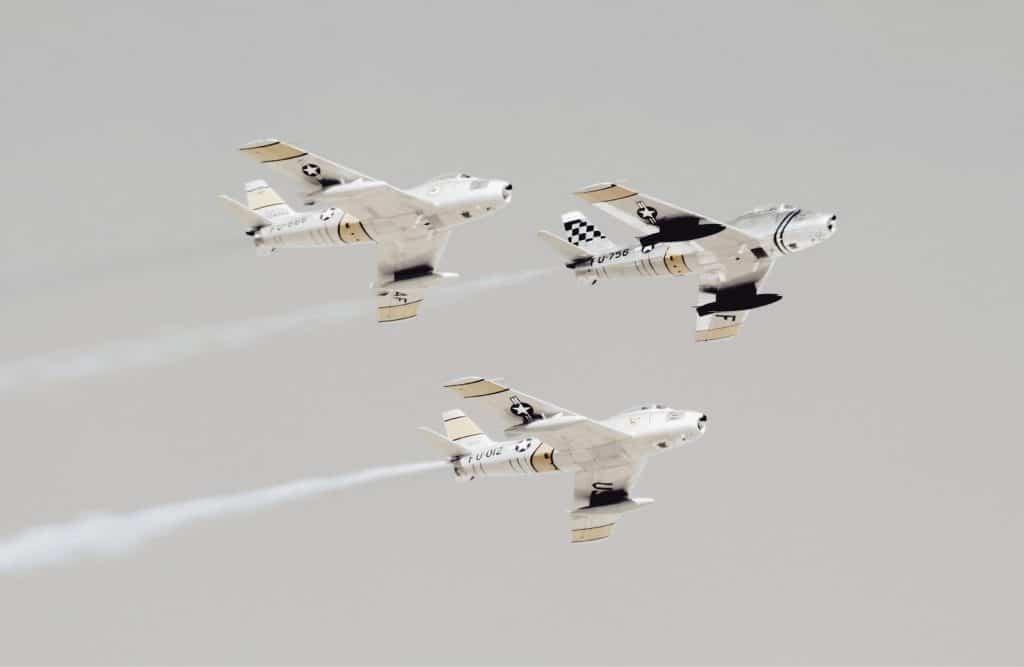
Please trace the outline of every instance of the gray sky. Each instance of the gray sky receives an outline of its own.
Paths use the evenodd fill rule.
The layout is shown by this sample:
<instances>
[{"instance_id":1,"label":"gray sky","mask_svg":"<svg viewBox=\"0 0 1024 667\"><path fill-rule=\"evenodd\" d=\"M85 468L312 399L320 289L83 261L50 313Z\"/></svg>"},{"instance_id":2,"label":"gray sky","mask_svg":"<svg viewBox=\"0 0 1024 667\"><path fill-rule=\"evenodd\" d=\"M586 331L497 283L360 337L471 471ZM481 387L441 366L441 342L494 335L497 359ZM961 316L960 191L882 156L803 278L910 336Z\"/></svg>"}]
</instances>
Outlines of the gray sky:
<instances>
[{"instance_id":1,"label":"gray sky","mask_svg":"<svg viewBox=\"0 0 1024 667\"><path fill-rule=\"evenodd\" d=\"M500 374L524 389L597 418L649 399L710 414L708 437L649 464L637 490L659 502L622 520L612 540L586 547L568 544L569 476L454 484L443 473L369 485L172 534L129 556L0 578L0 661L7 663L1020 663L1024 658L1019 632L1024 598L1020 435L1010 426L1019 401L1021 313L1018 286L1024 49L1016 3L706 3L473 3L382 3L86 5L41 3L9 7L0 26L4 211L0 296L4 314L0 366L269 318L366 297L375 261L372 247L256 255L214 196L268 174L233 150L250 139L276 135L403 187L453 169L511 180L516 194L508 210L456 233L441 268L471 278L558 263L534 235L580 204L569 193L581 185L612 178L718 218L779 201L840 213L840 231L829 244L779 263L768 281L786 299L750 317L740 338L723 344L693 344L693 279L582 286L561 273L502 289L460 293L401 326L378 327L371 308L354 320L328 319L122 372L26 386L0 394L5 464L0 470L0 537L93 510L127 511L179 500L433 456L414 429L459 404L439 384L461 374ZM629 239L617 223L587 211L613 238Z\"/></svg>"}]
</instances>

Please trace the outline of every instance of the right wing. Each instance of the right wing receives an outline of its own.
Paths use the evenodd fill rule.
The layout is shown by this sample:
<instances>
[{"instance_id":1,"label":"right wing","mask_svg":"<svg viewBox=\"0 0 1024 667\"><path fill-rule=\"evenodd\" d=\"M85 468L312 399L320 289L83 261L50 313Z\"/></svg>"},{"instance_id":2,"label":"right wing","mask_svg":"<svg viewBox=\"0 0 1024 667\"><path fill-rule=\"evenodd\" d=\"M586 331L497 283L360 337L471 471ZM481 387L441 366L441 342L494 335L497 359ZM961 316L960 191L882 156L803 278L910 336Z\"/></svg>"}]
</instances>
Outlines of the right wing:
<instances>
[{"instance_id":1,"label":"right wing","mask_svg":"<svg viewBox=\"0 0 1024 667\"><path fill-rule=\"evenodd\" d=\"M376 220L412 216L416 218L433 209L433 204L379 180L290 144L274 139L253 141L240 148L242 153L302 183L317 188L307 195L314 200L321 197L342 208L348 213L363 220Z\"/></svg>"},{"instance_id":2,"label":"right wing","mask_svg":"<svg viewBox=\"0 0 1024 667\"><path fill-rule=\"evenodd\" d=\"M737 335L748 314L749 310L782 299L779 295L758 293L758 287L773 265L773 260L767 257L758 257L753 255L740 261L716 263L702 267L699 279L696 329L694 338L698 343L733 337Z\"/></svg>"},{"instance_id":3,"label":"right wing","mask_svg":"<svg viewBox=\"0 0 1024 667\"><path fill-rule=\"evenodd\" d=\"M415 270L432 271L436 265L447 244L450 234L447 230L427 231L419 236L378 243L378 282L382 285L401 276L403 271ZM395 322L415 317L423 300L423 288L406 289L399 286L392 290L385 286L378 290L378 322Z\"/></svg>"},{"instance_id":4,"label":"right wing","mask_svg":"<svg viewBox=\"0 0 1024 667\"><path fill-rule=\"evenodd\" d=\"M507 434L535 435L555 447L570 450L590 449L629 437L625 433L539 398L524 393L510 387L498 379L487 379L479 377L468 377L451 381L444 386L451 389L464 398L477 400L487 407L502 420Z\"/></svg>"},{"instance_id":5,"label":"right wing","mask_svg":"<svg viewBox=\"0 0 1024 667\"><path fill-rule=\"evenodd\" d=\"M651 498L630 498L630 491L642 468L642 464L625 462L621 465L601 469L576 472L574 484L574 509L571 513L571 539L573 543L594 541L610 537L613 528L622 514L652 502Z\"/></svg>"},{"instance_id":6,"label":"right wing","mask_svg":"<svg viewBox=\"0 0 1024 667\"><path fill-rule=\"evenodd\" d=\"M217 196L238 220L245 226L246 230L254 230L269 225L273 221L264 217L258 212L224 194Z\"/></svg>"}]
</instances>

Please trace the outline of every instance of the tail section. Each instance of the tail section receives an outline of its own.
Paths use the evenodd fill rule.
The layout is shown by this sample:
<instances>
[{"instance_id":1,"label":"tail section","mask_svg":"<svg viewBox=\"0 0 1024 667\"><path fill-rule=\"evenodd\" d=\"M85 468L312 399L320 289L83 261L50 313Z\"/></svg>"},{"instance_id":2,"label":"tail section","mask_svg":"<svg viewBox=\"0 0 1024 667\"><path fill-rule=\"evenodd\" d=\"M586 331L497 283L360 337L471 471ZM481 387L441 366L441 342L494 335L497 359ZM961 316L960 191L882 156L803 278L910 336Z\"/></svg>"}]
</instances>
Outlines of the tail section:
<instances>
[{"instance_id":1,"label":"tail section","mask_svg":"<svg viewBox=\"0 0 1024 667\"><path fill-rule=\"evenodd\" d=\"M462 410L455 409L444 412L442 418L447 438L462 447L470 448L491 444L492 440L480 429L474 421L467 416Z\"/></svg>"},{"instance_id":2,"label":"tail section","mask_svg":"<svg viewBox=\"0 0 1024 667\"><path fill-rule=\"evenodd\" d=\"M469 449L426 427L420 427L419 430L428 436L430 443L436 447L446 458L453 461L460 457L469 453Z\"/></svg>"},{"instance_id":3,"label":"tail section","mask_svg":"<svg viewBox=\"0 0 1024 667\"><path fill-rule=\"evenodd\" d=\"M270 224L272 222L258 213L251 210L250 208L226 195L219 195L219 199L224 202L228 209L246 228L246 233L251 236L255 234L257 230Z\"/></svg>"},{"instance_id":4,"label":"tail section","mask_svg":"<svg viewBox=\"0 0 1024 667\"><path fill-rule=\"evenodd\" d=\"M567 268L573 268L581 264L585 263L593 257L591 253L581 248L546 230L542 230L538 232L538 236L544 241L557 253L565 260Z\"/></svg>"},{"instance_id":5,"label":"tail section","mask_svg":"<svg viewBox=\"0 0 1024 667\"><path fill-rule=\"evenodd\" d=\"M293 209L263 180L248 181L245 186L247 202L250 209L265 218L270 219L294 214Z\"/></svg>"},{"instance_id":6,"label":"tail section","mask_svg":"<svg viewBox=\"0 0 1024 667\"><path fill-rule=\"evenodd\" d=\"M599 255L617 249L617 246L592 224L588 220L581 212L574 211L562 214L562 222L569 243L592 255Z\"/></svg>"}]
</instances>

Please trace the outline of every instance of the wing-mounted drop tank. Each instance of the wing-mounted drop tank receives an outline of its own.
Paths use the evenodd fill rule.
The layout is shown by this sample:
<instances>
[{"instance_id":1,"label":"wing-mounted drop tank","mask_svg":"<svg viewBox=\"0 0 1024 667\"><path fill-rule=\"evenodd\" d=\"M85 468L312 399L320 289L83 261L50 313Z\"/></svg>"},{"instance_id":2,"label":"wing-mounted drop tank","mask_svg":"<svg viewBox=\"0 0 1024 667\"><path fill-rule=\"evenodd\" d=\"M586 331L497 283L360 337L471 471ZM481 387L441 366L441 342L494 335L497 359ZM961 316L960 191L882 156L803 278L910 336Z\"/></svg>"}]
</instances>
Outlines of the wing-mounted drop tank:
<instances>
[{"instance_id":1,"label":"wing-mounted drop tank","mask_svg":"<svg viewBox=\"0 0 1024 667\"><path fill-rule=\"evenodd\" d=\"M697 307L697 315L702 316L719 313L751 310L772 304L782 299L782 295L770 293L758 293L755 282L747 284L720 290L713 294L714 300Z\"/></svg>"},{"instance_id":2,"label":"wing-mounted drop tank","mask_svg":"<svg viewBox=\"0 0 1024 667\"><path fill-rule=\"evenodd\" d=\"M423 289L430 287L441 281L454 279L459 277L459 273L447 272L438 272L428 265L422 265L400 270L391 275L391 279L376 283L371 287L380 289L401 290Z\"/></svg>"}]
</instances>

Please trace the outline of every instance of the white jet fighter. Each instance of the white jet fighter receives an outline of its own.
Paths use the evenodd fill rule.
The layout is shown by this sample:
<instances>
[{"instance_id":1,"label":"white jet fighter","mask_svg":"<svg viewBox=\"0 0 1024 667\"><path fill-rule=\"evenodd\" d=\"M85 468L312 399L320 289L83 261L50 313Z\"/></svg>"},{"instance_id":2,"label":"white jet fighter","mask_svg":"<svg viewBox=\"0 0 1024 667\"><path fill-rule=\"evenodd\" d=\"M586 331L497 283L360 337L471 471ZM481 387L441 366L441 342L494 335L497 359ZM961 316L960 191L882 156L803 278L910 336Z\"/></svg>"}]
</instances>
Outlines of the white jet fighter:
<instances>
[{"instance_id":1,"label":"white jet fighter","mask_svg":"<svg viewBox=\"0 0 1024 667\"><path fill-rule=\"evenodd\" d=\"M642 406L600 421L593 420L507 386L499 380L470 377L451 381L446 386L465 398L477 400L497 414L507 426L504 431L505 441L492 441L462 410L449 410L442 415L446 436L424 427L420 428L450 459L457 479L470 480L477 477L526 475L564 471L575 472L574 496L575 506L571 513L571 542L589 542L609 537L614 525L622 514L650 503L651 499L630 497L632 486L649 456L690 442L702 436L708 420L704 413L672 409L660 404Z\"/></svg>"},{"instance_id":2,"label":"white jet fighter","mask_svg":"<svg viewBox=\"0 0 1024 667\"><path fill-rule=\"evenodd\" d=\"M378 322L400 321L417 316L424 289L443 279L458 277L435 270L453 227L482 218L510 203L512 187L507 181L472 177L464 173L442 176L406 191L276 139L248 143L240 149L243 153L313 188L306 196L306 206L322 203L330 207L307 213L297 213L262 180L246 184L247 206L221 195L242 220L259 251L266 253L285 247L317 247L376 242L379 248L378 279L373 285L378 297Z\"/></svg>"},{"instance_id":3,"label":"white jet fighter","mask_svg":"<svg viewBox=\"0 0 1024 667\"><path fill-rule=\"evenodd\" d=\"M778 257L807 249L831 237L836 227L836 214L807 211L785 205L753 210L728 223L720 222L617 184L603 183L587 187L575 194L633 228L639 241L636 247L618 247L578 211L563 214L562 220L568 241L544 230L539 235L567 260L567 266L581 279L595 284L599 279L682 275L693 272L699 274L696 335L697 342L729 338L737 334L749 311L781 300L780 294L758 293L758 286Z\"/></svg>"}]
</instances>

